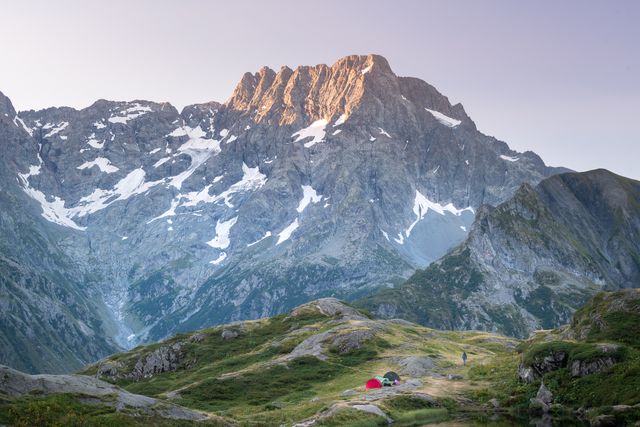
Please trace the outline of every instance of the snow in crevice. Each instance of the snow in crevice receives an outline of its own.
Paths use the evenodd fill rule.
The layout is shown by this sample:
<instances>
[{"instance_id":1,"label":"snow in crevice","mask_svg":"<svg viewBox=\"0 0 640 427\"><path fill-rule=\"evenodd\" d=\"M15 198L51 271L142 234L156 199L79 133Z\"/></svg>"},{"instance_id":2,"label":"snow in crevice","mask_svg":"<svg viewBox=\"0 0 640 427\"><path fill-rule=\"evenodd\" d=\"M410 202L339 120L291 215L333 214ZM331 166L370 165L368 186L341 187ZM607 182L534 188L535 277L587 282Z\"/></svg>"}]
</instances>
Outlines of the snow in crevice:
<instances>
[{"instance_id":1,"label":"snow in crevice","mask_svg":"<svg viewBox=\"0 0 640 427\"><path fill-rule=\"evenodd\" d=\"M309 141L303 144L307 148L311 147L317 143L323 142L326 134L325 129L328 122L325 118L314 122L309 126L298 131L292 134L291 136L297 138L293 141L296 142L309 138L313 138Z\"/></svg>"},{"instance_id":2,"label":"snow in crevice","mask_svg":"<svg viewBox=\"0 0 640 427\"><path fill-rule=\"evenodd\" d=\"M113 115L107 119L109 122L114 123L127 124L128 121L135 119L149 112L152 112L152 109L148 106L144 106L139 103L136 103L131 106L118 112L117 115Z\"/></svg>"},{"instance_id":3,"label":"snow in crevice","mask_svg":"<svg viewBox=\"0 0 640 427\"><path fill-rule=\"evenodd\" d=\"M93 123L93 125L94 127L99 130L100 129L106 128L106 125L101 122L102 121L97 121Z\"/></svg>"},{"instance_id":4,"label":"snow in crevice","mask_svg":"<svg viewBox=\"0 0 640 427\"><path fill-rule=\"evenodd\" d=\"M213 248L221 249L225 249L231 244L230 237L231 228L236 224L238 218L237 216L230 219L222 222L218 219L215 229L216 233L215 237L211 240L206 243Z\"/></svg>"},{"instance_id":5,"label":"snow in crevice","mask_svg":"<svg viewBox=\"0 0 640 427\"><path fill-rule=\"evenodd\" d=\"M107 173L112 173L116 172L120 169L112 164L111 164L110 160L106 158L102 157L98 157L92 161L83 163L83 164L77 167L77 169L81 170L85 169L89 169L95 166L99 168L100 171Z\"/></svg>"},{"instance_id":6,"label":"snow in crevice","mask_svg":"<svg viewBox=\"0 0 640 427\"><path fill-rule=\"evenodd\" d=\"M387 133L383 128L379 127L378 130L379 128L379 133L382 135L386 136L387 138L391 138L390 134Z\"/></svg>"},{"instance_id":7,"label":"snow in crevice","mask_svg":"<svg viewBox=\"0 0 640 427\"><path fill-rule=\"evenodd\" d=\"M426 108L425 109L425 110L432 114L437 121L446 126L452 128L454 128L461 124L461 120L458 120L445 115L443 113L433 110Z\"/></svg>"},{"instance_id":8,"label":"snow in crevice","mask_svg":"<svg viewBox=\"0 0 640 427\"><path fill-rule=\"evenodd\" d=\"M158 147L154 149L149 152L149 154L154 154L160 151L161 149L161 147Z\"/></svg>"},{"instance_id":9,"label":"snow in crevice","mask_svg":"<svg viewBox=\"0 0 640 427\"><path fill-rule=\"evenodd\" d=\"M49 130L49 132L43 136L45 137L43 138L49 138L57 134L66 128L69 124L68 122L61 122L56 125L57 124L48 123L41 128L44 130Z\"/></svg>"},{"instance_id":10,"label":"snow in crevice","mask_svg":"<svg viewBox=\"0 0 640 427\"><path fill-rule=\"evenodd\" d=\"M405 232L406 238L410 237L411 232L416 225L423 219L429 210L433 211L440 215L444 215L447 213L457 216L461 216L463 212L470 211L473 215L474 211L472 207L468 207L460 209L457 208L451 203L444 205L430 200L417 190L414 201L413 213L415 214L416 218L412 224L408 228Z\"/></svg>"},{"instance_id":11,"label":"snow in crevice","mask_svg":"<svg viewBox=\"0 0 640 427\"><path fill-rule=\"evenodd\" d=\"M334 130L332 134L332 136L338 135L338 134L343 131L340 129L336 129L338 130Z\"/></svg>"},{"instance_id":12,"label":"snow in crevice","mask_svg":"<svg viewBox=\"0 0 640 427\"><path fill-rule=\"evenodd\" d=\"M227 256L226 252L221 252L218 257L218 258L209 262L211 264L217 265L223 262L227 257Z\"/></svg>"},{"instance_id":13,"label":"snow in crevice","mask_svg":"<svg viewBox=\"0 0 640 427\"><path fill-rule=\"evenodd\" d=\"M160 219L167 217L175 216L176 214L175 210L178 207L179 201L175 199L171 201L171 207L166 211L160 215L146 222L149 224L154 221Z\"/></svg>"},{"instance_id":14,"label":"snow in crevice","mask_svg":"<svg viewBox=\"0 0 640 427\"><path fill-rule=\"evenodd\" d=\"M369 65L369 66L365 68L362 71L361 69L361 74L363 74L363 75L367 73L372 69L372 65Z\"/></svg>"},{"instance_id":15,"label":"snow in crevice","mask_svg":"<svg viewBox=\"0 0 640 427\"><path fill-rule=\"evenodd\" d=\"M511 162L515 162L519 160L519 158L517 157L512 157L504 155L500 155L499 157L504 160Z\"/></svg>"},{"instance_id":16,"label":"snow in crevice","mask_svg":"<svg viewBox=\"0 0 640 427\"><path fill-rule=\"evenodd\" d=\"M247 247L250 247L255 245L260 242L269 237L271 237L272 233L269 231L267 231L262 237L255 241L251 243L247 244Z\"/></svg>"},{"instance_id":17,"label":"snow in crevice","mask_svg":"<svg viewBox=\"0 0 640 427\"><path fill-rule=\"evenodd\" d=\"M13 120L13 122L17 127L21 127L31 136L33 136L33 129L27 127L23 120L18 116L16 115Z\"/></svg>"},{"instance_id":18,"label":"snow in crevice","mask_svg":"<svg viewBox=\"0 0 640 427\"><path fill-rule=\"evenodd\" d=\"M381 229L380 230L381 232L387 241L389 241L390 240L387 232Z\"/></svg>"},{"instance_id":19,"label":"snow in crevice","mask_svg":"<svg viewBox=\"0 0 640 427\"><path fill-rule=\"evenodd\" d=\"M157 168L168 161L171 160L171 157L164 157L155 162L153 166L155 168Z\"/></svg>"},{"instance_id":20,"label":"snow in crevice","mask_svg":"<svg viewBox=\"0 0 640 427\"><path fill-rule=\"evenodd\" d=\"M302 213L307 206L311 203L317 204L321 201L323 196L317 193L315 189L314 189L309 185L302 185L303 197L299 203L297 208L297 212Z\"/></svg>"},{"instance_id":21,"label":"snow in crevice","mask_svg":"<svg viewBox=\"0 0 640 427\"><path fill-rule=\"evenodd\" d=\"M299 223L297 218L281 231L278 235L279 237L277 242L276 245L279 245L284 242L288 240L296 229L299 227Z\"/></svg>"}]
</instances>

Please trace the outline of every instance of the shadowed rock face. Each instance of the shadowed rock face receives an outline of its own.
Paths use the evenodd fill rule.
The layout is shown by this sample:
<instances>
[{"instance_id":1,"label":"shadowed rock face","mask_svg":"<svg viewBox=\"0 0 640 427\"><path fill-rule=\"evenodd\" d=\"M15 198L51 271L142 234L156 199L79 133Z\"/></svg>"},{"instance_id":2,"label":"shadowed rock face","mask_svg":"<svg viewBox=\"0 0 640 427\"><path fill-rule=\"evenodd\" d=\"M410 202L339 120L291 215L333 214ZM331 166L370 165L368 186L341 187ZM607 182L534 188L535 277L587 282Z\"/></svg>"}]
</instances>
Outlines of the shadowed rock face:
<instances>
[{"instance_id":1,"label":"shadowed rock face","mask_svg":"<svg viewBox=\"0 0 640 427\"><path fill-rule=\"evenodd\" d=\"M15 184L27 201L19 207L36 213L30 223L48 221L64 254L73 262L73 272L96 296L106 321L116 324L98 335L112 337L123 347L220 322L259 317L281 312L323 295L350 298L369 293L372 286L398 284L417 268L426 266L464 239L480 204L507 200L524 181L534 184L554 172L535 153L515 153L504 143L479 132L460 104L453 105L432 86L418 79L396 76L384 58L372 55L345 57L334 64L275 71L264 68L254 74L245 73L228 102L191 105L179 112L170 104L145 101L119 102L100 100L85 109L57 108L16 113L7 98L1 97L0 138L6 180Z\"/></svg>"},{"instance_id":2,"label":"shadowed rock face","mask_svg":"<svg viewBox=\"0 0 640 427\"><path fill-rule=\"evenodd\" d=\"M560 174L544 180L536 187L524 183L511 199L496 207L486 206L479 210L467 240L453 251L425 270L417 273L405 284L394 290L386 290L362 302L364 306L381 317L402 317L434 327L445 328L498 330L506 334L525 337L534 329L549 329L569 322L574 311L601 290L640 287L640 183L603 170ZM594 322L586 322L583 329L575 328L585 338L593 327L598 329L598 313L576 319L593 318ZM618 306L625 306L625 292L607 298L614 298ZM634 305L634 291L630 291L629 304Z\"/></svg>"}]
</instances>

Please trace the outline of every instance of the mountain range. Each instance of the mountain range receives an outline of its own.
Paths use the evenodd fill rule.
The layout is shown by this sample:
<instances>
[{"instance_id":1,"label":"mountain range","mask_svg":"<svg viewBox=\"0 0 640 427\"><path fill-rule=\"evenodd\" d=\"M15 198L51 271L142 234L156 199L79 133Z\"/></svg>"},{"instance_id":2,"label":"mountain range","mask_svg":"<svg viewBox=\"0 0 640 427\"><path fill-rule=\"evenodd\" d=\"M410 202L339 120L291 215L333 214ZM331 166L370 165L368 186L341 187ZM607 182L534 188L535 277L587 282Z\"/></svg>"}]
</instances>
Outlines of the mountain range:
<instances>
[{"instance_id":1,"label":"mountain range","mask_svg":"<svg viewBox=\"0 0 640 427\"><path fill-rule=\"evenodd\" d=\"M16 112L8 98L0 93L0 165L2 294L0 362L28 372L61 372L75 369L115 351L219 323L274 315L316 298L330 296L360 301L381 317L404 315L423 323L454 328L484 328L521 336L538 326L558 326L598 288L637 286L637 182L599 172L585 175L586 188L578 188L583 179L563 168L548 167L534 152L516 153L506 143L480 133L460 103L453 105L437 89L420 79L397 76L383 57L353 55L332 64L245 73L227 102L190 105L180 112L170 104L138 100L130 102L99 101L81 110L66 107ZM447 278L430 277L429 285L408 293L419 275L436 270ZM553 237L547 250L540 252L534 235L540 229ZM562 296L548 314L535 312L539 302ZM428 303L447 300L436 317ZM606 209L620 207L621 217L606 215ZM579 212L561 214L557 210L577 208ZM549 229L561 217L561 230Z\"/></svg>"}]
</instances>

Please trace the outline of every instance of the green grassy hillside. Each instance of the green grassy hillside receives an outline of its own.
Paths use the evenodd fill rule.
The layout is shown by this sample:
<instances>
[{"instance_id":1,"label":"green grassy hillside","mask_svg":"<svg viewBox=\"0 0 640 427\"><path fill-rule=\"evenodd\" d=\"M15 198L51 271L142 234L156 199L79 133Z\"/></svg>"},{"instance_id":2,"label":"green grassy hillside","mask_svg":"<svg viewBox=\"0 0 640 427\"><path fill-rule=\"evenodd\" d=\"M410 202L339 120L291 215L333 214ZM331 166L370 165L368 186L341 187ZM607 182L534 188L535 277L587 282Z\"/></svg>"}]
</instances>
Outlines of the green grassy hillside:
<instances>
[{"instance_id":1,"label":"green grassy hillside","mask_svg":"<svg viewBox=\"0 0 640 427\"><path fill-rule=\"evenodd\" d=\"M438 331L401 320L377 320L335 299L322 299L301 306L286 315L225 325L176 336L169 340L111 356L83 370L82 374L100 378L129 392L188 408L209 418L203 421L167 420L158 417L159 412L137 412L130 408L118 410L105 397L97 400L76 394L12 397L5 395L0 407L0 423L14 425L188 425L291 426L301 423L310 426L386 426L391 418L396 426L416 426L453 420L472 425L495 421L496 416L507 426L530 420L529 404L542 382L555 394L551 414L563 425L585 425L573 413L579 407L590 408L584 414L585 420L607 415L622 423L639 416L633 405L640 403L640 351L635 335L627 331L638 330L638 290L600 295L577 313L572 324L558 330L540 331L524 342L487 332ZM401 385L368 391L363 388L367 379L393 369L402 377ZM544 359L561 353L563 362L549 370ZM572 375L573 363L586 372L577 377ZM462 365L461 352L468 353L468 365ZM522 374L528 369L533 373L530 379Z\"/></svg>"}]
</instances>

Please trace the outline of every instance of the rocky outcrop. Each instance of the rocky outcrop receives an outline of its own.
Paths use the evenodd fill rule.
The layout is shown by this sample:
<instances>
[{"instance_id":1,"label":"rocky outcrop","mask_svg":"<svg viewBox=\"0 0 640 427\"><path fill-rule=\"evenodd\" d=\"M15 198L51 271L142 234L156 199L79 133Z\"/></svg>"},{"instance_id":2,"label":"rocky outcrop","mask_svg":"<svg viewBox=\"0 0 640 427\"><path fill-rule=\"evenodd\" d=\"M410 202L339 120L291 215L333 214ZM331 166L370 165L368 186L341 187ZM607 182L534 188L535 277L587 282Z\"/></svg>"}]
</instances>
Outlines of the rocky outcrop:
<instances>
[{"instance_id":1,"label":"rocky outcrop","mask_svg":"<svg viewBox=\"0 0 640 427\"><path fill-rule=\"evenodd\" d=\"M175 371L178 367L183 355L182 347L182 343L177 343L170 346L164 346L157 349L138 361L131 372L128 376L136 380L143 378L150 377L156 374L167 372Z\"/></svg>"},{"instance_id":2,"label":"rocky outcrop","mask_svg":"<svg viewBox=\"0 0 640 427\"><path fill-rule=\"evenodd\" d=\"M588 360L576 360L572 362L570 368L572 377L581 377L597 373L605 372L612 368L616 363L614 359L610 357L605 357Z\"/></svg>"},{"instance_id":3,"label":"rocky outcrop","mask_svg":"<svg viewBox=\"0 0 640 427\"><path fill-rule=\"evenodd\" d=\"M355 321L351 322L345 319L343 321L327 331L312 335L301 342L288 354L282 357L285 360L291 360L299 357L308 356L316 357L322 360L326 360L329 352L334 352L338 354L346 354L360 348L366 343L374 339L377 333L383 330L384 327L374 321Z\"/></svg>"},{"instance_id":4,"label":"rocky outcrop","mask_svg":"<svg viewBox=\"0 0 640 427\"><path fill-rule=\"evenodd\" d=\"M365 404L359 403L346 403L342 402L332 404L330 407L323 410L317 414L303 421L293 424L293 427L311 427L320 424L325 420L327 420L338 413L347 409L351 409L365 412L385 418L388 424L390 425L394 422L389 416L376 405L369 403Z\"/></svg>"},{"instance_id":5,"label":"rocky outcrop","mask_svg":"<svg viewBox=\"0 0 640 427\"><path fill-rule=\"evenodd\" d=\"M100 404L112 405L119 411L125 410L130 414L154 415L167 418L186 420L204 420L208 418L205 414L176 405L167 403L145 396L130 393L113 385L92 377L77 375L28 375L4 366L0 365L0 393L15 397L31 394L45 394L70 393L97 398Z\"/></svg>"},{"instance_id":6,"label":"rocky outcrop","mask_svg":"<svg viewBox=\"0 0 640 427\"><path fill-rule=\"evenodd\" d=\"M232 330L226 329L224 329L221 334L221 337L225 340L231 340L238 337L238 332Z\"/></svg>"},{"instance_id":7,"label":"rocky outcrop","mask_svg":"<svg viewBox=\"0 0 640 427\"><path fill-rule=\"evenodd\" d=\"M324 316L331 317L338 316L343 320L368 320L359 311L352 307L335 298L321 298L296 307L289 316L296 317L312 313L318 313Z\"/></svg>"},{"instance_id":8,"label":"rocky outcrop","mask_svg":"<svg viewBox=\"0 0 640 427\"><path fill-rule=\"evenodd\" d=\"M114 380L118 378L125 378L137 381L163 373L176 371L184 363L183 367L188 369L195 361L185 362L185 353L183 349L184 343L178 342L173 344L162 346L150 352L137 357L137 360L132 368L127 369L124 362L108 360L98 363L96 377Z\"/></svg>"},{"instance_id":9,"label":"rocky outcrop","mask_svg":"<svg viewBox=\"0 0 640 427\"><path fill-rule=\"evenodd\" d=\"M536 359L531 365L527 366L521 363L518 368L518 374L521 380L526 382L531 383L541 378L546 373L566 367L569 361L569 354L563 351L559 351L557 352L553 352Z\"/></svg>"}]
</instances>

